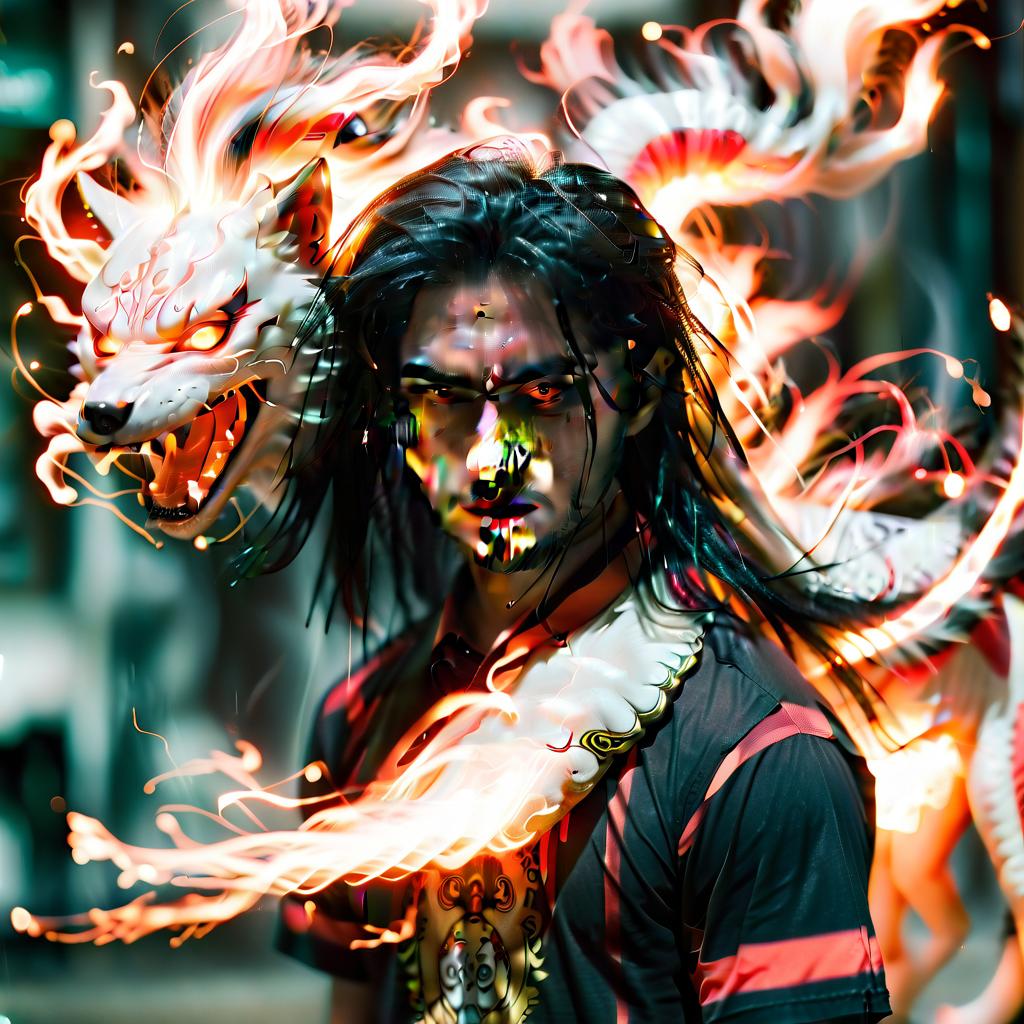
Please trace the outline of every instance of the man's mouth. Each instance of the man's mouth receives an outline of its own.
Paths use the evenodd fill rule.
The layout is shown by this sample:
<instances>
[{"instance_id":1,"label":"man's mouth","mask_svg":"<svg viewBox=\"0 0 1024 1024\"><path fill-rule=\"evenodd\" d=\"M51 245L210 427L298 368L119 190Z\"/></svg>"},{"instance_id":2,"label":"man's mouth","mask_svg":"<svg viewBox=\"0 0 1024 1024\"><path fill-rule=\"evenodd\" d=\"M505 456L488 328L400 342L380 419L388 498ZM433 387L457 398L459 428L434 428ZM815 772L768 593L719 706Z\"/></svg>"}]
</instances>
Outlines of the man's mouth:
<instances>
[{"instance_id":1,"label":"man's mouth","mask_svg":"<svg viewBox=\"0 0 1024 1024\"><path fill-rule=\"evenodd\" d=\"M494 502L480 501L461 506L465 512L482 519L490 519L491 523L481 523L485 526L503 527L514 521L522 519L538 508L536 504L523 500L514 500L505 502Z\"/></svg>"},{"instance_id":2,"label":"man's mouth","mask_svg":"<svg viewBox=\"0 0 1024 1024\"><path fill-rule=\"evenodd\" d=\"M216 491L229 465L241 447L256 418L265 399L265 382L256 381L228 391L211 402L205 411L188 423L130 448L142 458L131 462L140 467L140 498L150 521L184 522L197 514Z\"/></svg>"}]
</instances>

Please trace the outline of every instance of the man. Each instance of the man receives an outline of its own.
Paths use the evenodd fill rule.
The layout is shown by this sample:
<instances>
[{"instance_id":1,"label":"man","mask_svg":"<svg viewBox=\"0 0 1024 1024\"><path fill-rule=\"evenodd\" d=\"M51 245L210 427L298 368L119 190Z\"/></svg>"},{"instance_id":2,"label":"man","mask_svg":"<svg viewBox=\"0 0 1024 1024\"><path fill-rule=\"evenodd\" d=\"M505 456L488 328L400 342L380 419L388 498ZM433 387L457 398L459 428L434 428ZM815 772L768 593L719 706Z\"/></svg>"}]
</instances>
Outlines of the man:
<instances>
[{"instance_id":1,"label":"man","mask_svg":"<svg viewBox=\"0 0 1024 1024\"><path fill-rule=\"evenodd\" d=\"M446 842L422 871L365 868L367 882L285 902L283 947L336 977L333 1020L442 1021L876 1021L890 1012L867 904L868 827L843 737L788 659L742 620L767 622L818 643L808 612L737 550L728 533L709 468L724 449L739 457L695 349L711 342L690 314L674 271L676 249L625 184L594 167L535 161L512 147L458 153L389 189L352 230L353 251L337 302L341 348L334 440L335 534L348 611L372 633L381 610L372 588L385 578L406 610L375 652L325 697L313 741L326 786L349 795L429 761L435 779L460 762L474 766L448 792L451 818L472 806L471 820L500 807L501 829L462 821L436 823ZM481 721L453 739L438 708L509 696L508 722ZM439 530L432 532L418 513L426 503Z\"/></svg>"}]
</instances>

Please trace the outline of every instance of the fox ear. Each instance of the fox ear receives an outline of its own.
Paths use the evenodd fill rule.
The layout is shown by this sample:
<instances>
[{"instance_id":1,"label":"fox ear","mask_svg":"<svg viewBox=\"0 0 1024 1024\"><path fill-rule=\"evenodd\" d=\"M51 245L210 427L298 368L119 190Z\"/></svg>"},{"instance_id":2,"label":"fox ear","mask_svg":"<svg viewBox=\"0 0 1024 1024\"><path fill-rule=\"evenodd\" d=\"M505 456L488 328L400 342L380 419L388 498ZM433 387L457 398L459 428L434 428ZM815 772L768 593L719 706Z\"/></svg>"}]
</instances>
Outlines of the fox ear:
<instances>
[{"instance_id":1,"label":"fox ear","mask_svg":"<svg viewBox=\"0 0 1024 1024\"><path fill-rule=\"evenodd\" d=\"M80 194L86 207L111 237L115 237L136 223L140 218L140 209L124 196L102 186L89 175L83 172L78 172L76 179Z\"/></svg>"},{"instance_id":2,"label":"fox ear","mask_svg":"<svg viewBox=\"0 0 1024 1024\"><path fill-rule=\"evenodd\" d=\"M329 169L326 160L321 157L310 162L288 181L276 188L274 201L267 211L260 227L260 236L264 244L276 244L283 233L298 242L300 261L313 267L322 260L326 252L332 209Z\"/></svg>"}]
</instances>

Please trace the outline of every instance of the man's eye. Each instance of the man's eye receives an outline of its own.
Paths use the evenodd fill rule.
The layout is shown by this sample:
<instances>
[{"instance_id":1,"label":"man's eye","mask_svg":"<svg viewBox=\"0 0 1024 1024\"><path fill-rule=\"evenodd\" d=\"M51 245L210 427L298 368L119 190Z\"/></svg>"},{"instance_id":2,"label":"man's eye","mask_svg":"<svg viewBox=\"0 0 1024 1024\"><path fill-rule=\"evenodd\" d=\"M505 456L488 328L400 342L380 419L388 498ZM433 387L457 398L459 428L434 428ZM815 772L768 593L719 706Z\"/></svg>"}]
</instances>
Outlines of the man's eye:
<instances>
[{"instance_id":1,"label":"man's eye","mask_svg":"<svg viewBox=\"0 0 1024 1024\"><path fill-rule=\"evenodd\" d=\"M402 388L406 395L410 397L418 396L433 404L442 405L451 405L471 402L478 397L477 393L469 389L437 383L405 378L402 382Z\"/></svg>"},{"instance_id":2,"label":"man's eye","mask_svg":"<svg viewBox=\"0 0 1024 1024\"><path fill-rule=\"evenodd\" d=\"M479 394L471 389L439 385L435 385L426 389L426 396L430 402L440 405L453 405L471 403L479 398Z\"/></svg>"},{"instance_id":3,"label":"man's eye","mask_svg":"<svg viewBox=\"0 0 1024 1024\"><path fill-rule=\"evenodd\" d=\"M550 380L538 380L524 386L519 392L529 399L536 408L549 409L559 404L566 389L567 385L563 383Z\"/></svg>"}]
</instances>

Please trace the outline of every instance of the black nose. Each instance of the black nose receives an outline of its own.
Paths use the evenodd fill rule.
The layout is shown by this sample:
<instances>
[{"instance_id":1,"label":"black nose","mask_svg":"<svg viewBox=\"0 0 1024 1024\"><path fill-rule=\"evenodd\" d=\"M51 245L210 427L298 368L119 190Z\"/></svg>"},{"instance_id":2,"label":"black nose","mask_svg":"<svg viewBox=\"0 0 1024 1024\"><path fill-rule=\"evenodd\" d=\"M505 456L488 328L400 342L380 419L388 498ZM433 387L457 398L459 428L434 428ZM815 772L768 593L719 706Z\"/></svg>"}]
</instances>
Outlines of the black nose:
<instances>
[{"instance_id":1,"label":"black nose","mask_svg":"<svg viewBox=\"0 0 1024 1024\"><path fill-rule=\"evenodd\" d=\"M86 402L81 411L81 417L88 425L94 434L107 436L115 434L119 430L127 423L133 408L133 403L117 404L105 402Z\"/></svg>"}]
</instances>

